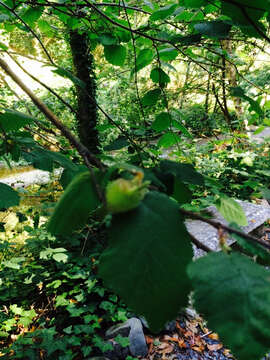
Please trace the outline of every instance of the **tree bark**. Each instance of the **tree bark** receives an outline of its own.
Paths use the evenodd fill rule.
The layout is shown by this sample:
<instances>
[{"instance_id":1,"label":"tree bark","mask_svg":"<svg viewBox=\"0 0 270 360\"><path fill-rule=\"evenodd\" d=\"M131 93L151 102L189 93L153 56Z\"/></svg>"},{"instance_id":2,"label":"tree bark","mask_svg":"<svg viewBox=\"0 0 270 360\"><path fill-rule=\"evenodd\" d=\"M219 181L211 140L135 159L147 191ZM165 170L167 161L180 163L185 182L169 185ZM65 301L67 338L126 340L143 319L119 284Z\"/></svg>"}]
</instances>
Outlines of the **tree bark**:
<instances>
[{"instance_id":1,"label":"tree bark","mask_svg":"<svg viewBox=\"0 0 270 360\"><path fill-rule=\"evenodd\" d=\"M179 108L182 109L186 99L187 89L187 88L189 81L191 69L191 64L192 63L188 62L186 70L186 72L184 84L182 88L182 96L180 101Z\"/></svg>"},{"instance_id":2,"label":"tree bark","mask_svg":"<svg viewBox=\"0 0 270 360\"><path fill-rule=\"evenodd\" d=\"M83 82L85 83L85 89L83 89L79 86L76 86L77 98L77 126L79 138L83 145L87 147L90 152L95 154L99 153L99 145L98 132L96 129L97 119L96 92L96 81L94 69L94 59L89 49L89 41L86 33L81 34L76 31L70 31L69 41L72 54L74 70L75 75Z\"/></svg>"},{"instance_id":3,"label":"tree bark","mask_svg":"<svg viewBox=\"0 0 270 360\"><path fill-rule=\"evenodd\" d=\"M227 61L226 62L226 73L230 87L237 87L238 85L237 72L234 66ZM237 97L233 97L234 107L235 105L235 110L238 116L242 115L243 114L242 99ZM234 51L233 49L233 45L231 40L224 40L222 43L223 49L226 50L229 55L232 55Z\"/></svg>"}]
</instances>

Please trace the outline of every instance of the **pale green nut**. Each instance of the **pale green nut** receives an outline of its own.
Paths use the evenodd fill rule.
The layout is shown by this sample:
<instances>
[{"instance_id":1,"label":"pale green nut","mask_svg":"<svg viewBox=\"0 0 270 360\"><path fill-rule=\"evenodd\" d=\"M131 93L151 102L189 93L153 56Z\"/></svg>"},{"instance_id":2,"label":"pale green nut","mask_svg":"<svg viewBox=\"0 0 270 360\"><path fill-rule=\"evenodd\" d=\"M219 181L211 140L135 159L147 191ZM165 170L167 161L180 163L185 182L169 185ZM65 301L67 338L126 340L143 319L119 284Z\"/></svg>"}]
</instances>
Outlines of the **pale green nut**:
<instances>
[{"instance_id":1,"label":"pale green nut","mask_svg":"<svg viewBox=\"0 0 270 360\"><path fill-rule=\"evenodd\" d=\"M106 197L107 207L108 211L113 214L118 213L122 213L127 212L139 206L141 201L144 197L147 191L147 186L149 182L142 183L143 175L142 173L138 173L132 180L128 180L120 178L111 182L107 185L106 192Z\"/></svg>"}]
</instances>

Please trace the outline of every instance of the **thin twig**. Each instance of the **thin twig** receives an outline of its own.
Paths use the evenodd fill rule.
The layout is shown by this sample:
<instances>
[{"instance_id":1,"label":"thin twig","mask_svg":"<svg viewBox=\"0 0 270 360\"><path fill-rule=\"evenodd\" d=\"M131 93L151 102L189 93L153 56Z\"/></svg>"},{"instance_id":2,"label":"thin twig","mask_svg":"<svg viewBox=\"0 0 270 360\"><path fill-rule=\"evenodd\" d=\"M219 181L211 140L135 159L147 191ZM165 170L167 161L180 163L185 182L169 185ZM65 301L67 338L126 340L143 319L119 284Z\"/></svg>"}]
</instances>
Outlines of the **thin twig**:
<instances>
[{"instance_id":1,"label":"thin twig","mask_svg":"<svg viewBox=\"0 0 270 360\"><path fill-rule=\"evenodd\" d=\"M21 70L25 72L25 74L26 74L39 84L45 88L51 93L61 102L67 107L69 108L72 113L76 115L76 110L66 101L57 93L51 88L46 84L44 83L32 74L21 65L17 59L9 54L8 54L10 58L14 61Z\"/></svg>"},{"instance_id":2,"label":"thin twig","mask_svg":"<svg viewBox=\"0 0 270 360\"><path fill-rule=\"evenodd\" d=\"M250 242L258 244L267 249L270 250L270 244L264 242L257 238L238 230L232 228L228 226L217 221L211 220L213 219L208 219L202 216L198 213L196 213L180 208L180 212L184 215L190 218L196 219L204 222L207 223L212 226L218 230L222 229L230 233L236 234L237 235L249 241Z\"/></svg>"}]
</instances>

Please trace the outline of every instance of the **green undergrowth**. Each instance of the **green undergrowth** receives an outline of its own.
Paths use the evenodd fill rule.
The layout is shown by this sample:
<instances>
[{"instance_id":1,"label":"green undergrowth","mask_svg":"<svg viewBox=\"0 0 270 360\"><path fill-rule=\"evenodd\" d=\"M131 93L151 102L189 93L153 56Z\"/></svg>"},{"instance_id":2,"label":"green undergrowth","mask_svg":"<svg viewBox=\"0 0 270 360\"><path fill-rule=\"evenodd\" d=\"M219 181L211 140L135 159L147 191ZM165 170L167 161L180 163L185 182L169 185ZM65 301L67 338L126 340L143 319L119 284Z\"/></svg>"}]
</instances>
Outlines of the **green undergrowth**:
<instances>
[{"instance_id":1,"label":"green undergrowth","mask_svg":"<svg viewBox=\"0 0 270 360\"><path fill-rule=\"evenodd\" d=\"M0 339L1 353L5 358L20 359L83 359L91 355L97 355L111 349L111 345L103 341L104 330L116 322L121 322L127 320L127 310L118 297L106 291L96 274L101 245L97 241L103 237L92 224L85 231L70 238L58 240L46 232L44 227L28 229L29 236L24 245L16 251L16 244L6 241L0 243L3 256L1 263L1 276L0 301L1 305L0 322ZM119 343L125 343L121 337ZM89 247L90 240L94 246Z\"/></svg>"},{"instance_id":2,"label":"green undergrowth","mask_svg":"<svg viewBox=\"0 0 270 360\"><path fill-rule=\"evenodd\" d=\"M205 180L206 188L202 189L195 187L193 189L193 203L198 207L203 208L213 204L216 198L220 193L224 193L228 196L248 201L255 201L264 197L264 190L270 187L270 144L266 141L261 144L250 143L247 139L239 137L221 140L213 140L198 148L193 145L188 147L185 153L189 155L189 158L180 156L180 160L187 159L193 162L197 170L206 176Z\"/></svg>"},{"instance_id":3,"label":"green undergrowth","mask_svg":"<svg viewBox=\"0 0 270 360\"><path fill-rule=\"evenodd\" d=\"M26 189L20 189L21 202L19 206L0 211L0 354L3 359L57 359L61 360L82 359L103 354L111 349L112 345L104 341L104 332L112 325L126 320L131 314L121 300L115 295L107 290L97 275L100 255L107 243L107 218L101 223L92 219L84 229L69 236L54 237L45 230L45 222L52 213L55 203L62 192L61 186L55 181L49 184L40 186L34 185ZM193 202L187 206L196 210L214 203L221 193L237 198L249 200L262 197L262 190L270 185L269 145L265 143L260 145L253 145L242 139L234 140L212 141L197 150L193 144L187 148L189 162L196 164L197 170L206 175L206 187L189 184L189 188L192 192ZM128 340L119 336L116 341L122 346L128 346ZM184 155L178 156L180 161L184 160Z\"/></svg>"},{"instance_id":4,"label":"green undergrowth","mask_svg":"<svg viewBox=\"0 0 270 360\"><path fill-rule=\"evenodd\" d=\"M27 189L21 191L21 205L0 213L0 356L4 359L58 359L62 360L77 359L84 359L90 356L99 355L112 348L110 344L104 342L103 337L105 330L112 325L126 320L128 313L126 308L119 298L105 289L96 274L100 253L106 241L105 230L96 223L92 222L82 232L74 234L70 237L56 239L45 230L45 221L51 213L55 202L61 192L61 188L54 183L42 186L34 185ZM120 345L127 346L128 340L119 336L118 341ZM55 192L51 191L53 185Z\"/></svg>"}]
</instances>

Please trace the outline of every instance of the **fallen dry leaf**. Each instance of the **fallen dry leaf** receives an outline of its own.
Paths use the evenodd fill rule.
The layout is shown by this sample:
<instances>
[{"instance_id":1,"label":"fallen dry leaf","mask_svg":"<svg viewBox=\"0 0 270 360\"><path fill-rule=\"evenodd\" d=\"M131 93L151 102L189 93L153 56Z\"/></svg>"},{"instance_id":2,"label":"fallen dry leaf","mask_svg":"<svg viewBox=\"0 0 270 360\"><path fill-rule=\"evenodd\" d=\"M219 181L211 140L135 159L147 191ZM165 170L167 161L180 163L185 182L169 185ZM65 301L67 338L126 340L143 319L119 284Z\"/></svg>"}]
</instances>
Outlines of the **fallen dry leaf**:
<instances>
[{"instance_id":1,"label":"fallen dry leaf","mask_svg":"<svg viewBox=\"0 0 270 360\"><path fill-rule=\"evenodd\" d=\"M201 353L205 350L205 348L203 344L202 344L199 346L196 345L191 347L193 350Z\"/></svg>"},{"instance_id":2,"label":"fallen dry leaf","mask_svg":"<svg viewBox=\"0 0 270 360\"><path fill-rule=\"evenodd\" d=\"M147 335L145 335L146 343L149 344L153 343L154 342L153 338Z\"/></svg>"},{"instance_id":3,"label":"fallen dry leaf","mask_svg":"<svg viewBox=\"0 0 270 360\"><path fill-rule=\"evenodd\" d=\"M208 335L209 338L215 340L219 340L219 338L218 334L214 333L212 333Z\"/></svg>"},{"instance_id":4,"label":"fallen dry leaf","mask_svg":"<svg viewBox=\"0 0 270 360\"><path fill-rule=\"evenodd\" d=\"M168 343L162 343L158 348L157 352L163 355L168 354L170 354L174 349L173 345L172 345Z\"/></svg>"},{"instance_id":5,"label":"fallen dry leaf","mask_svg":"<svg viewBox=\"0 0 270 360\"><path fill-rule=\"evenodd\" d=\"M211 351L216 351L221 349L222 347L223 349L223 345L222 343L219 343L215 344L207 344L207 348Z\"/></svg>"}]
</instances>

